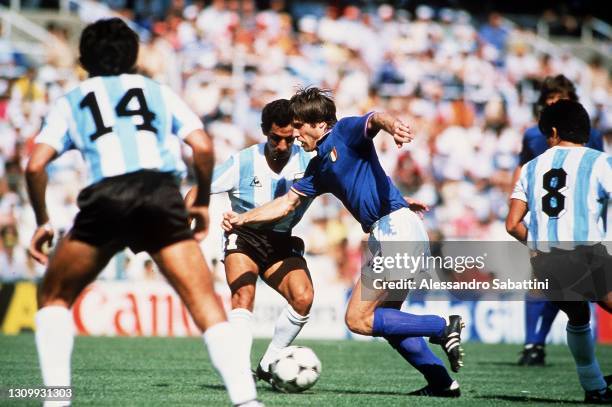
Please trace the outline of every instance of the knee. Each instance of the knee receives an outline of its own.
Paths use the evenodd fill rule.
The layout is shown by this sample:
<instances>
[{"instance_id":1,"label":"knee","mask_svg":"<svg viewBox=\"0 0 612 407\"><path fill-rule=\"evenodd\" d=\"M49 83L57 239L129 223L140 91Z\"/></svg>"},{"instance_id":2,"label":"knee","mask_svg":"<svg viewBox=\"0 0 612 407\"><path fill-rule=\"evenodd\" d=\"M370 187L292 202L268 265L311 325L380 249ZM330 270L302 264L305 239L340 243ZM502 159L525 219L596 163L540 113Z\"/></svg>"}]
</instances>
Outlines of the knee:
<instances>
[{"instance_id":1,"label":"knee","mask_svg":"<svg viewBox=\"0 0 612 407\"><path fill-rule=\"evenodd\" d=\"M287 299L292 308L298 313L303 316L308 314L311 308L313 301L314 296L314 292L313 288L311 284L304 284L304 285L295 290L290 293L290 298Z\"/></svg>"},{"instance_id":2,"label":"knee","mask_svg":"<svg viewBox=\"0 0 612 407\"><path fill-rule=\"evenodd\" d=\"M358 334L371 336L372 332L373 316L371 315L367 316L355 311L348 309L345 318L345 322L349 330L354 333Z\"/></svg>"},{"instance_id":3,"label":"knee","mask_svg":"<svg viewBox=\"0 0 612 407\"><path fill-rule=\"evenodd\" d=\"M255 293L255 285L246 285L239 288L232 292L232 309L240 308L244 308L252 311L253 309Z\"/></svg>"}]
</instances>

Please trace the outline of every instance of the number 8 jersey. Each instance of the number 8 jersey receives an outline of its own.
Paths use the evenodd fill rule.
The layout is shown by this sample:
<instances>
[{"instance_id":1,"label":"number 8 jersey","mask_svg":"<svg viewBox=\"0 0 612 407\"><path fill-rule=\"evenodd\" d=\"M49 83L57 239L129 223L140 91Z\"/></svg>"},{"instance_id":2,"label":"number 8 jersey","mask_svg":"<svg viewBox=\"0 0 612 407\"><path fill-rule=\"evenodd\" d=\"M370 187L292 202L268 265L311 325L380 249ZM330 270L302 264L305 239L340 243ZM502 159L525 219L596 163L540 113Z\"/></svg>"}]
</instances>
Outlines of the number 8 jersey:
<instances>
[{"instance_id":1,"label":"number 8 jersey","mask_svg":"<svg viewBox=\"0 0 612 407\"><path fill-rule=\"evenodd\" d=\"M59 155L71 149L79 149L89 169L89 184L93 184L105 178L126 174L145 169L184 175L186 167L181 158L179 139L183 139L193 131L202 128L202 122L175 93L167 87L141 75L123 74L119 76L97 76L86 80L55 102L36 141L50 145Z\"/></svg>"},{"instance_id":2,"label":"number 8 jersey","mask_svg":"<svg viewBox=\"0 0 612 407\"><path fill-rule=\"evenodd\" d=\"M549 247L567 247L559 242L574 242L570 246L582 243L594 243L609 240L610 236L607 226L607 208L612 186L612 156L586 147L565 147L555 146L524 165L521 170L520 178L515 187L511 198L527 202L529 213L526 217L528 224L528 241L531 248L547 252Z\"/></svg>"}]
</instances>

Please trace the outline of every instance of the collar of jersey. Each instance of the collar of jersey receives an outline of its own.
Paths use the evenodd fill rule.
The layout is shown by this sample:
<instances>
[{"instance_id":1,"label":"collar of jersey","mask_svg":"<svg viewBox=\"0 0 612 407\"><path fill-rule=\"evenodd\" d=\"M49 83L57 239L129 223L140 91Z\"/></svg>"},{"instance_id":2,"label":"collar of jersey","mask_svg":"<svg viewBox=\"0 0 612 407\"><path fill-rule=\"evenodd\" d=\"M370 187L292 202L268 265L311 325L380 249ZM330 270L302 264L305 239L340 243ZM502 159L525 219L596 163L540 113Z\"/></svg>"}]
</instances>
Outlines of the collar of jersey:
<instances>
[{"instance_id":1,"label":"collar of jersey","mask_svg":"<svg viewBox=\"0 0 612 407\"><path fill-rule=\"evenodd\" d=\"M327 138L328 139L332 129L330 129L316 142L316 146L317 154L322 157L326 156L329 152L331 150L329 144L330 143L326 143Z\"/></svg>"}]
</instances>

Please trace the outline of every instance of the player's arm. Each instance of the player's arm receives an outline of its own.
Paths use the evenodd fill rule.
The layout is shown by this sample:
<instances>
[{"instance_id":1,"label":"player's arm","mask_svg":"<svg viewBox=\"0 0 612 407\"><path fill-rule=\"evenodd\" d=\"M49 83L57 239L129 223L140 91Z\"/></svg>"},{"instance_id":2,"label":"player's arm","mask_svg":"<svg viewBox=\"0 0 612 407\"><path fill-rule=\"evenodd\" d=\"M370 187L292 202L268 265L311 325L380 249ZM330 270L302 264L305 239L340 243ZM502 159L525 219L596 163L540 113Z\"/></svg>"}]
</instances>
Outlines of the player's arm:
<instances>
[{"instance_id":1,"label":"player's arm","mask_svg":"<svg viewBox=\"0 0 612 407\"><path fill-rule=\"evenodd\" d=\"M208 225L208 208L210 200L210 190L212 174L214 166L214 154L212 141L207 133L200 128L189 133L183 140L192 148L193 154L193 162L194 170L197 182L197 188L193 193L192 204L189 208L190 215L196 220L195 233L196 240L202 240L205 236Z\"/></svg>"},{"instance_id":2,"label":"player's arm","mask_svg":"<svg viewBox=\"0 0 612 407\"><path fill-rule=\"evenodd\" d=\"M285 217L298 208L303 198L291 189L289 192L261 206L241 214L233 212L225 212L222 224L223 229L229 232L236 226L239 226L256 223L270 223Z\"/></svg>"},{"instance_id":3,"label":"player's arm","mask_svg":"<svg viewBox=\"0 0 612 407\"><path fill-rule=\"evenodd\" d=\"M392 136L399 149L404 143L410 143L413 138L410 128L400 120L385 112L374 112L370 117L367 124L366 129L368 136L373 138L380 130L384 130Z\"/></svg>"},{"instance_id":4,"label":"player's arm","mask_svg":"<svg viewBox=\"0 0 612 407\"><path fill-rule=\"evenodd\" d=\"M519 241L523 243L526 243L528 235L528 230L522 220L528 211L528 207L526 202L522 200L513 198L510 202L510 206L506 221L506 228L507 232Z\"/></svg>"},{"instance_id":5,"label":"player's arm","mask_svg":"<svg viewBox=\"0 0 612 407\"><path fill-rule=\"evenodd\" d=\"M29 251L30 255L39 263L46 265L49 257L43 252L43 244L52 242L53 236L53 231L49 224L49 218L46 205L45 197L48 179L46 171L46 167L57 155L56 150L49 145L42 143L36 144L26 167L25 174L27 190L30 201L35 214L37 228L31 240Z\"/></svg>"}]
</instances>

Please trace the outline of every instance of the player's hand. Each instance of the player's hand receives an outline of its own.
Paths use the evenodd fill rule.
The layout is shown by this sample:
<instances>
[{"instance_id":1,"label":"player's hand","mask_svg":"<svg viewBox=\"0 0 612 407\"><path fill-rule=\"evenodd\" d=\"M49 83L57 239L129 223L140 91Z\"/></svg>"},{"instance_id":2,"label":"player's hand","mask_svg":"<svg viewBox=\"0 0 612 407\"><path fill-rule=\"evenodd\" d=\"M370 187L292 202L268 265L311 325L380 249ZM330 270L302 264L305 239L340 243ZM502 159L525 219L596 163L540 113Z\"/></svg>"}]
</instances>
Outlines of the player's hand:
<instances>
[{"instance_id":1,"label":"player's hand","mask_svg":"<svg viewBox=\"0 0 612 407\"><path fill-rule=\"evenodd\" d=\"M203 240L207 236L209 223L209 214L207 206L192 206L188 209L189 217L192 222L195 221L195 224L193 229L194 233L194 238L199 242Z\"/></svg>"},{"instance_id":2,"label":"player's hand","mask_svg":"<svg viewBox=\"0 0 612 407\"><path fill-rule=\"evenodd\" d=\"M429 206L422 202L405 196L404 199L408 204L409 205L409 209L418 214L421 219L423 219L424 215L425 212L429 211Z\"/></svg>"},{"instance_id":3,"label":"player's hand","mask_svg":"<svg viewBox=\"0 0 612 407\"><path fill-rule=\"evenodd\" d=\"M34 233L29 246L28 252L36 261L42 265L47 265L48 261L48 256L45 252L45 243L50 247L52 243L54 235L54 231L48 223L38 227L37 228Z\"/></svg>"},{"instance_id":4,"label":"player's hand","mask_svg":"<svg viewBox=\"0 0 612 407\"><path fill-rule=\"evenodd\" d=\"M392 136L398 148L400 148L405 143L410 143L413 138L410 127L405 124L400 120L396 119L393 123L392 128L389 132Z\"/></svg>"},{"instance_id":5,"label":"player's hand","mask_svg":"<svg viewBox=\"0 0 612 407\"><path fill-rule=\"evenodd\" d=\"M231 211L229 212L225 212L223 216L222 227L226 232L230 231L236 226L241 226L244 222L243 215Z\"/></svg>"}]
</instances>

